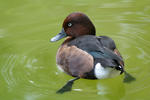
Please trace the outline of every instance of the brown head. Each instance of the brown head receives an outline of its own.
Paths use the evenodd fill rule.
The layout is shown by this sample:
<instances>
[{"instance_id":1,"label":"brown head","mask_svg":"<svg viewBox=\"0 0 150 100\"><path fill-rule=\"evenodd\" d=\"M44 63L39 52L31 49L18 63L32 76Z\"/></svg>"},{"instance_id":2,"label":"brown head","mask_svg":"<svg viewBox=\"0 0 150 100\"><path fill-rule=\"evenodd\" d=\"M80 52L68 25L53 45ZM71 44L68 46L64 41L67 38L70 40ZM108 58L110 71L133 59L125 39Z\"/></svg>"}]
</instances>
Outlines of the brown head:
<instances>
[{"instance_id":1,"label":"brown head","mask_svg":"<svg viewBox=\"0 0 150 100\"><path fill-rule=\"evenodd\" d=\"M80 12L74 12L76 13L71 13L71 14L67 16L63 23L62 29L60 33L51 39L52 42L54 42L63 38L67 36L76 37L78 37L84 35L95 35L95 28L93 24L89 18L84 14Z\"/></svg>"}]
</instances>

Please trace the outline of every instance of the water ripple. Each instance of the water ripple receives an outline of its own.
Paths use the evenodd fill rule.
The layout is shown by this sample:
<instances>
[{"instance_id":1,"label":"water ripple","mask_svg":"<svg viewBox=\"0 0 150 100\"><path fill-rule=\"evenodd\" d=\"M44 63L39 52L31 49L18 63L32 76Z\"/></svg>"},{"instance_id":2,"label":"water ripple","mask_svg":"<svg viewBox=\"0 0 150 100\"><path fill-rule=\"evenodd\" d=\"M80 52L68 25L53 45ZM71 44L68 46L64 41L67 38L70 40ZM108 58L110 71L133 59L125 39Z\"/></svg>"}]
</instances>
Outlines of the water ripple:
<instances>
[{"instance_id":1,"label":"water ripple","mask_svg":"<svg viewBox=\"0 0 150 100\"><path fill-rule=\"evenodd\" d=\"M15 66L17 57L17 55L10 55L7 60L6 60L4 65L3 66L1 70L2 75L5 81L8 85L8 87L15 86L17 84L15 80L15 78L13 74L13 70Z\"/></svg>"},{"instance_id":2,"label":"water ripple","mask_svg":"<svg viewBox=\"0 0 150 100\"><path fill-rule=\"evenodd\" d=\"M138 58L143 60L144 65L145 64L148 64L150 62L149 58L150 60L150 58L149 54L145 52L142 48L138 47L136 47L140 52L141 53L137 55Z\"/></svg>"}]
</instances>

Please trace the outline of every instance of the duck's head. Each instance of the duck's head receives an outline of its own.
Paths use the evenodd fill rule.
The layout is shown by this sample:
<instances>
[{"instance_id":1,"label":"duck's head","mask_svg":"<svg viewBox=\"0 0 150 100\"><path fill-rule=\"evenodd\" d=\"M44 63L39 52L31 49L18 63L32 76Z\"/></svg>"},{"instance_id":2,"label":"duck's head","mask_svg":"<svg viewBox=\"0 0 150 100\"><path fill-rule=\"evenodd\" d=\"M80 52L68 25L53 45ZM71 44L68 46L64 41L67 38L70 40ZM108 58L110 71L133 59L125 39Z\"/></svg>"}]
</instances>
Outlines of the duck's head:
<instances>
[{"instance_id":1,"label":"duck's head","mask_svg":"<svg viewBox=\"0 0 150 100\"><path fill-rule=\"evenodd\" d=\"M95 28L93 24L89 18L84 14L80 12L74 12L76 13L71 13L71 14L67 16L63 23L61 32L50 40L52 42L54 42L68 36L70 36L74 38L84 35L95 35Z\"/></svg>"}]
</instances>

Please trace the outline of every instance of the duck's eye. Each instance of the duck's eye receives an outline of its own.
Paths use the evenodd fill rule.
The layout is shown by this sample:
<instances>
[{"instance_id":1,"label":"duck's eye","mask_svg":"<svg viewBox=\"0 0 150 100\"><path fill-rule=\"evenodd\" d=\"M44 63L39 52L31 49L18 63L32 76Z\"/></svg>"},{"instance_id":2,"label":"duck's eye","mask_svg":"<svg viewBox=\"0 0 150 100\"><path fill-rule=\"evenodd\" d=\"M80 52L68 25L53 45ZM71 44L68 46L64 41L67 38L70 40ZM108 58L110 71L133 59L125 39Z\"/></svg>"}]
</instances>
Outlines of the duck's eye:
<instances>
[{"instance_id":1,"label":"duck's eye","mask_svg":"<svg viewBox=\"0 0 150 100\"><path fill-rule=\"evenodd\" d=\"M71 27L72 25L72 23L68 23L68 27Z\"/></svg>"}]
</instances>

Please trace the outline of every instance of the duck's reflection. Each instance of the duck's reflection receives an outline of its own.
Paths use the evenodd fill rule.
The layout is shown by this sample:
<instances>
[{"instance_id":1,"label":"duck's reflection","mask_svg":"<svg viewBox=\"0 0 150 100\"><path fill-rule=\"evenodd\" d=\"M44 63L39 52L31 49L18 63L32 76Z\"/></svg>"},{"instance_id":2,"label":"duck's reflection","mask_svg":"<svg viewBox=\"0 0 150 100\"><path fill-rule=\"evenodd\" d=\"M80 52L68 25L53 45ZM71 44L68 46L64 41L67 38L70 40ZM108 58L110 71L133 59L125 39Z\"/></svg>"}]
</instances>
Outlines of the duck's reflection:
<instances>
[{"instance_id":1,"label":"duck's reflection","mask_svg":"<svg viewBox=\"0 0 150 100\"><path fill-rule=\"evenodd\" d=\"M109 100L119 100L125 96L125 90L124 85L121 79L120 81L116 80L118 81L112 79L110 80L112 81L108 82L109 80L107 82L105 81L101 81L103 82L99 81L97 83L97 91L98 89L97 93L98 95L103 96Z\"/></svg>"}]
</instances>

